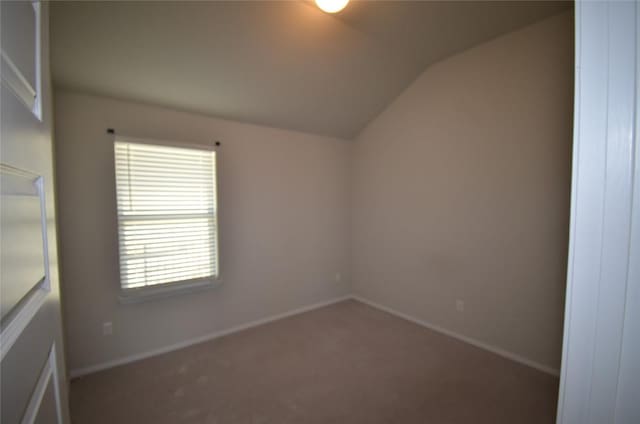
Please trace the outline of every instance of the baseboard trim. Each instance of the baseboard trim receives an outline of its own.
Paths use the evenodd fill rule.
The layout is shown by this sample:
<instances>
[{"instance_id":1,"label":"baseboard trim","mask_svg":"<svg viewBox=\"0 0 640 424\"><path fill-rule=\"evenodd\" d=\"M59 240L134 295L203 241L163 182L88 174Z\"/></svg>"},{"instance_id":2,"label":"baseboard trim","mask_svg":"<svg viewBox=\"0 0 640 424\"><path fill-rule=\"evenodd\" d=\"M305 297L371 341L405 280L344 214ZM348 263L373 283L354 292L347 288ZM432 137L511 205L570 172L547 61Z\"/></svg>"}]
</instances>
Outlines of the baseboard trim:
<instances>
[{"instance_id":1,"label":"baseboard trim","mask_svg":"<svg viewBox=\"0 0 640 424\"><path fill-rule=\"evenodd\" d=\"M479 348L483 349L503 357L530 367L556 377L559 377L559 370L550 367L516 354L469 337L430 323L369 300L359 295L352 295L353 299L360 302L393 315L404 319L424 327L467 343Z\"/></svg>"},{"instance_id":2,"label":"baseboard trim","mask_svg":"<svg viewBox=\"0 0 640 424\"><path fill-rule=\"evenodd\" d=\"M215 332L199 337L190 339L161 348L123 357L102 363L77 369L72 369L69 373L71 379L81 377L93 373L166 353L235 333L309 311L352 299L424 327L464 342L556 377L559 377L559 370L547 366L519 355L430 323L380 304L358 295L348 295L294 309L284 313L274 315Z\"/></svg>"},{"instance_id":3,"label":"baseboard trim","mask_svg":"<svg viewBox=\"0 0 640 424\"><path fill-rule=\"evenodd\" d=\"M159 355L211 340L248 329L276 321L285 318L352 299L352 295L347 295L320 302L294 309L284 313L274 315L239 325L223 330L218 331L199 337L190 339L161 348L123 357L102 363L85 367L70 370L69 375L71 379L81 377L93 373Z\"/></svg>"}]
</instances>

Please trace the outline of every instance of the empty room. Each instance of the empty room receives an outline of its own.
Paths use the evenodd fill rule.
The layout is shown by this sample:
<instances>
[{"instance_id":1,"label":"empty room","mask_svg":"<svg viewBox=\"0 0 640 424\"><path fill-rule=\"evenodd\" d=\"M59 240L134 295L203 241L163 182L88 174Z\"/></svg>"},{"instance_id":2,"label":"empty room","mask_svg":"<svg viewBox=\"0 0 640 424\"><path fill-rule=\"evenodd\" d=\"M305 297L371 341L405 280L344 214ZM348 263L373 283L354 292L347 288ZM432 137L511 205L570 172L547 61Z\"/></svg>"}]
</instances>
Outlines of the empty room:
<instances>
[{"instance_id":1,"label":"empty room","mask_svg":"<svg viewBox=\"0 0 640 424\"><path fill-rule=\"evenodd\" d=\"M6 424L265 424L269 423L620 424L640 423L640 159L637 147L640 7L635 1L418 1L312 0L272 1L1 1L1 233L0 421Z\"/></svg>"}]
</instances>

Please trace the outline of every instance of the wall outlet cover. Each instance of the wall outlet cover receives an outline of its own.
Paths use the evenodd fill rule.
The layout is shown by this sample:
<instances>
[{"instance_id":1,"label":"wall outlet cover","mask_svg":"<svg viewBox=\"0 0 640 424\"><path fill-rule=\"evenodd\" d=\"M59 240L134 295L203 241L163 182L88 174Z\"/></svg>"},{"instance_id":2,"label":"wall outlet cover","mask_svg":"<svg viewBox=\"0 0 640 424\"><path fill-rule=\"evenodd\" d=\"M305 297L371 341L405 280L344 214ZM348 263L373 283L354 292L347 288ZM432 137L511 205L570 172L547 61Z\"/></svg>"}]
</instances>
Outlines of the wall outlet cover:
<instances>
[{"instance_id":1,"label":"wall outlet cover","mask_svg":"<svg viewBox=\"0 0 640 424\"><path fill-rule=\"evenodd\" d=\"M103 335L112 335L113 333L113 327L112 322L104 322L103 325Z\"/></svg>"}]
</instances>

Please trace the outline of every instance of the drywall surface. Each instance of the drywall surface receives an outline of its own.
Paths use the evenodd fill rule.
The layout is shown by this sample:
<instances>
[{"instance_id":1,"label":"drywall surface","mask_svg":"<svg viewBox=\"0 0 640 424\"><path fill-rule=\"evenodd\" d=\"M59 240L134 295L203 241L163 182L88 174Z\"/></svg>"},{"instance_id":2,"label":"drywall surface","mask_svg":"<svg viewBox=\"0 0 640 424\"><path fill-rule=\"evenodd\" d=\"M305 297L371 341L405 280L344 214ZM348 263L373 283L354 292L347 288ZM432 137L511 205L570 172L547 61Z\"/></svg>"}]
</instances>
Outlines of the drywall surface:
<instances>
[{"instance_id":1,"label":"drywall surface","mask_svg":"<svg viewBox=\"0 0 640 424\"><path fill-rule=\"evenodd\" d=\"M60 243L68 360L69 369L81 369L159 349L308 305L329 300L349 293L349 175L348 166L350 145L343 140L232 122L138 104L57 90L55 98L57 187L59 198ZM128 136L196 143L219 140L222 144L218 154L221 263L222 286L215 289L136 304L120 304L117 247L117 225L113 155L113 137L105 132L108 127ZM113 336L102 335L102 324L113 321ZM341 273L341 281L336 283L336 273Z\"/></svg>"},{"instance_id":2,"label":"drywall surface","mask_svg":"<svg viewBox=\"0 0 640 424\"><path fill-rule=\"evenodd\" d=\"M352 282L356 295L448 330L510 352L553 369L559 369L568 238L573 79L573 15L569 11L481 45L430 67L356 138L353 155L352 242ZM463 300L463 311L458 311L456 300Z\"/></svg>"}]
</instances>

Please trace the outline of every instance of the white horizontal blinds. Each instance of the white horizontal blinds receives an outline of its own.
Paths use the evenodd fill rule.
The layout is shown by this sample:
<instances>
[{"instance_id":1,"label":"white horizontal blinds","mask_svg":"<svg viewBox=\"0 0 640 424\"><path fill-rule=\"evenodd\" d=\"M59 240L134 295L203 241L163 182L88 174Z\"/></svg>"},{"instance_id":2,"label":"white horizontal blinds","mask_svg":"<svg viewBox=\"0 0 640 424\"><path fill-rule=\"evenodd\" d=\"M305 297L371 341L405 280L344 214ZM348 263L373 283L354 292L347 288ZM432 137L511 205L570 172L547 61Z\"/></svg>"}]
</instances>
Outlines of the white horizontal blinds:
<instances>
[{"instance_id":1,"label":"white horizontal blinds","mask_svg":"<svg viewBox=\"0 0 640 424\"><path fill-rule=\"evenodd\" d=\"M216 177L216 160L215 151L120 141L115 141L115 160L118 214L121 281L122 289L128 289L177 282L218 277Z\"/></svg>"}]
</instances>

